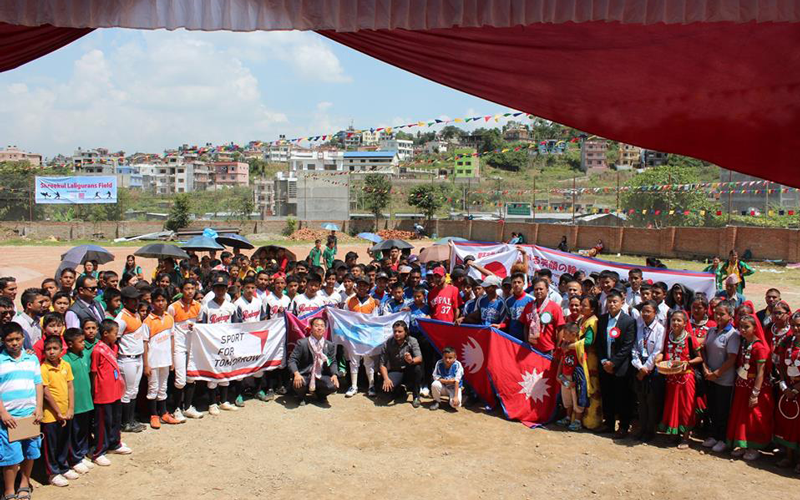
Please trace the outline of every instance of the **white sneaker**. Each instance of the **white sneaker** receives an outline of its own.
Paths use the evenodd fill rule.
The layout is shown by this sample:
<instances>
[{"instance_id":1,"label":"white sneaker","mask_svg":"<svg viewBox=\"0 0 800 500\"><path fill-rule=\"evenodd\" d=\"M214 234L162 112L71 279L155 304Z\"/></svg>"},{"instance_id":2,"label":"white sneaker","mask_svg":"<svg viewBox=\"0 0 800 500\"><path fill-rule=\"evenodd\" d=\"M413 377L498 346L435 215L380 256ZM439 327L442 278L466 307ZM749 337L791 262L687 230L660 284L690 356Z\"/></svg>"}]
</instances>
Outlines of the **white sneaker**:
<instances>
[{"instance_id":1,"label":"white sneaker","mask_svg":"<svg viewBox=\"0 0 800 500\"><path fill-rule=\"evenodd\" d=\"M52 475L49 479L49 483L54 486L61 487L65 487L69 486L69 482L63 475L57 474L59 475Z\"/></svg>"},{"instance_id":2,"label":"white sneaker","mask_svg":"<svg viewBox=\"0 0 800 500\"><path fill-rule=\"evenodd\" d=\"M173 416L179 423L183 423L187 420L179 408L178 407L173 414Z\"/></svg>"},{"instance_id":3,"label":"white sneaker","mask_svg":"<svg viewBox=\"0 0 800 500\"><path fill-rule=\"evenodd\" d=\"M219 406L216 404L211 404L208 409L208 413L213 416L216 416L220 414Z\"/></svg>"},{"instance_id":4,"label":"white sneaker","mask_svg":"<svg viewBox=\"0 0 800 500\"><path fill-rule=\"evenodd\" d=\"M425 397L427 397L426 398L430 396L430 390L429 388L425 386L420 389L420 396Z\"/></svg>"},{"instance_id":5,"label":"white sneaker","mask_svg":"<svg viewBox=\"0 0 800 500\"><path fill-rule=\"evenodd\" d=\"M711 437L710 437L703 441L702 446L705 448L713 448L718 442L715 438Z\"/></svg>"},{"instance_id":6,"label":"white sneaker","mask_svg":"<svg viewBox=\"0 0 800 500\"><path fill-rule=\"evenodd\" d=\"M111 465L111 461L104 455L102 455L93 460L93 463L98 466L106 467Z\"/></svg>"},{"instance_id":7,"label":"white sneaker","mask_svg":"<svg viewBox=\"0 0 800 500\"><path fill-rule=\"evenodd\" d=\"M197 419L201 419L204 417L204 413L197 410L196 410L194 406L190 406L183 414L186 418Z\"/></svg>"},{"instance_id":8,"label":"white sneaker","mask_svg":"<svg viewBox=\"0 0 800 500\"><path fill-rule=\"evenodd\" d=\"M723 452L727 450L727 446L725 442L723 441L719 441L713 446L712 451L718 453L719 453Z\"/></svg>"},{"instance_id":9,"label":"white sneaker","mask_svg":"<svg viewBox=\"0 0 800 500\"><path fill-rule=\"evenodd\" d=\"M74 466L73 466L72 470L79 474L85 474L89 472L89 468L84 463L80 462L79 463Z\"/></svg>"},{"instance_id":10,"label":"white sneaker","mask_svg":"<svg viewBox=\"0 0 800 500\"><path fill-rule=\"evenodd\" d=\"M239 408L232 404L226 401L219 405L220 410L221 409L227 411L237 411L240 409Z\"/></svg>"},{"instance_id":11,"label":"white sneaker","mask_svg":"<svg viewBox=\"0 0 800 500\"><path fill-rule=\"evenodd\" d=\"M61 475L67 479L70 480L75 480L79 479L80 475L76 472L75 471L71 469Z\"/></svg>"},{"instance_id":12,"label":"white sneaker","mask_svg":"<svg viewBox=\"0 0 800 500\"><path fill-rule=\"evenodd\" d=\"M114 450L109 450L109 453L116 454L127 455L132 453L132 449L124 445L121 445L120 447Z\"/></svg>"},{"instance_id":13,"label":"white sneaker","mask_svg":"<svg viewBox=\"0 0 800 500\"><path fill-rule=\"evenodd\" d=\"M356 395L358 391L358 390L356 386L352 386L346 391L345 396L346 398L350 398Z\"/></svg>"},{"instance_id":14,"label":"white sneaker","mask_svg":"<svg viewBox=\"0 0 800 500\"><path fill-rule=\"evenodd\" d=\"M95 466L95 464L88 458L83 458L82 462L81 463L89 469L93 469Z\"/></svg>"}]
</instances>

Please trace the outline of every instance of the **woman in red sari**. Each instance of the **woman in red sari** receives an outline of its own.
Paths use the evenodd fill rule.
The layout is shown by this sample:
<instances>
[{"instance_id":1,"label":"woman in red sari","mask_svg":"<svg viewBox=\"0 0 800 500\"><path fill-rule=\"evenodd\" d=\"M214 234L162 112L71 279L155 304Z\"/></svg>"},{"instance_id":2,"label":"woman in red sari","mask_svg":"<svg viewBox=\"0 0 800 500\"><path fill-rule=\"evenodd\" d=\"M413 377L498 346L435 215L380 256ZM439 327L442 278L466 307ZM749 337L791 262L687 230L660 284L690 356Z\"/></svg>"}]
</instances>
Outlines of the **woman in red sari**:
<instances>
[{"instance_id":1,"label":"woman in red sari","mask_svg":"<svg viewBox=\"0 0 800 500\"><path fill-rule=\"evenodd\" d=\"M679 363L682 369L676 374L666 376L666 394L664 404L664 410L660 429L677 439L679 449L688 449L689 435L696 422L695 380L693 366L698 365L702 362L697 343L688 325L688 316L683 310L677 310L672 313L670 320L670 333L666 335L664 348L656 359L657 363L663 360L672 361L673 365Z\"/></svg>"},{"instance_id":2,"label":"woman in red sari","mask_svg":"<svg viewBox=\"0 0 800 500\"><path fill-rule=\"evenodd\" d=\"M798 395L800 391L800 310L792 315L790 320L791 330L782 339L774 350L778 360L776 364L778 375L777 381L779 398L776 405L774 439L776 443L785 447L787 456L777 464L781 467L789 467L793 465L798 451L800 451L800 399ZM800 473L800 463L795 469L795 473Z\"/></svg>"},{"instance_id":3,"label":"woman in red sari","mask_svg":"<svg viewBox=\"0 0 800 500\"><path fill-rule=\"evenodd\" d=\"M752 312L739 317L738 327L742 340L736 366L737 374L726 439L728 447L733 450L731 454L735 457L741 457L751 462L759 457L759 450L769 446L772 440L774 403L769 378L771 363L770 350L759 321Z\"/></svg>"}]
</instances>

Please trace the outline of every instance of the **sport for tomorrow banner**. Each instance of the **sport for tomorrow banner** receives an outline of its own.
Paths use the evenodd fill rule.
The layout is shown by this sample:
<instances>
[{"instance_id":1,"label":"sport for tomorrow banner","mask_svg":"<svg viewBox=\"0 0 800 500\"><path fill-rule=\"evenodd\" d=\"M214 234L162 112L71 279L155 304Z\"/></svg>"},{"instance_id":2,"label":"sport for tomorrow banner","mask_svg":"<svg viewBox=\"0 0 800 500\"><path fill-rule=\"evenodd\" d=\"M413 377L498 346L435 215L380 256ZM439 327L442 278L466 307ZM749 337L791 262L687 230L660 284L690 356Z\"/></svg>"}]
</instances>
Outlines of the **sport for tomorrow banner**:
<instances>
[{"instance_id":1,"label":"sport for tomorrow banner","mask_svg":"<svg viewBox=\"0 0 800 500\"><path fill-rule=\"evenodd\" d=\"M117 176L84 176L62 177L37 177L35 179L35 204L110 204L117 203Z\"/></svg>"},{"instance_id":2,"label":"sport for tomorrow banner","mask_svg":"<svg viewBox=\"0 0 800 500\"><path fill-rule=\"evenodd\" d=\"M663 281L670 287L676 283L681 283L696 292L703 292L709 297L713 297L716 293L714 274L701 272L669 269L659 269L611 262L577 255L535 245L511 245L499 243L452 242L451 265L461 262L468 254L476 257L476 263L503 278L509 275L511 266L521 258L521 254L517 247L523 248L528 255L530 275L536 270L545 268L550 269L556 282L563 273L573 274L578 270L584 271L587 276L594 272L598 273L606 269L617 272L622 279L627 279L628 271L635 268L643 270L643 279L654 282ZM476 270L470 270L477 279L481 276Z\"/></svg>"}]
</instances>

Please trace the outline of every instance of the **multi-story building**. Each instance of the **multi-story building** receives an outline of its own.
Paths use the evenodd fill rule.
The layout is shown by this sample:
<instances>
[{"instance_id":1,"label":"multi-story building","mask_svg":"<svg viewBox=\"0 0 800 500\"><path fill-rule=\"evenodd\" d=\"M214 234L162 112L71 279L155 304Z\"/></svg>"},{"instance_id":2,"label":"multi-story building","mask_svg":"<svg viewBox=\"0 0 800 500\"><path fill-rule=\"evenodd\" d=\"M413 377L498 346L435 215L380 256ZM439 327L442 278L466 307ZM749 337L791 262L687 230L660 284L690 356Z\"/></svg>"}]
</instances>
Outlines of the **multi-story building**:
<instances>
[{"instance_id":1,"label":"multi-story building","mask_svg":"<svg viewBox=\"0 0 800 500\"><path fill-rule=\"evenodd\" d=\"M343 170L349 172L377 172L382 173L397 174L399 161L396 151L361 151L357 152L351 151L343 153Z\"/></svg>"},{"instance_id":2,"label":"multi-story building","mask_svg":"<svg viewBox=\"0 0 800 500\"><path fill-rule=\"evenodd\" d=\"M215 172L214 183L214 188L227 187L245 187L249 185L249 164L241 162L214 162L211 165Z\"/></svg>"},{"instance_id":3,"label":"multi-story building","mask_svg":"<svg viewBox=\"0 0 800 500\"><path fill-rule=\"evenodd\" d=\"M283 172L277 172L274 182L274 194L275 206L274 215L282 217L297 215L297 178L285 176Z\"/></svg>"},{"instance_id":4,"label":"multi-story building","mask_svg":"<svg viewBox=\"0 0 800 500\"><path fill-rule=\"evenodd\" d=\"M143 177L138 167L127 165L117 167L116 172L118 187L141 190L143 187Z\"/></svg>"},{"instance_id":5,"label":"multi-story building","mask_svg":"<svg viewBox=\"0 0 800 500\"><path fill-rule=\"evenodd\" d=\"M408 161L412 159L414 155L413 141L409 140L392 138L388 138L380 140L379 145L380 149L388 151L397 151L397 154L399 161Z\"/></svg>"},{"instance_id":6,"label":"multi-story building","mask_svg":"<svg viewBox=\"0 0 800 500\"><path fill-rule=\"evenodd\" d=\"M329 150L294 150L288 160L290 172L309 171L343 171L343 166L345 153L341 151Z\"/></svg>"},{"instance_id":7,"label":"multi-story building","mask_svg":"<svg viewBox=\"0 0 800 500\"><path fill-rule=\"evenodd\" d=\"M9 145L4 149L0 149L0 162L20 162L27 161L31 166L38 167L42 165L42 155L31 153L21 150L16 146Z\"/></svg>"},{"instance_id":8,"label":"multi-story building","mask_svg":"<svg viewBox=\"0 0 800 500\"><path fill-rule=\"evenodd\" d=\"M641 164L642 149L637 146L623 143L619 143L618 156L616 164L617 168L628 169L635 169L640 168Z\"/></svg>"},{"instance_id":9,"label":"multi-story building","mask_svg":"<svg viewBox=\"0 0 800 500\"><path fill-rule=\"evenodd\" d=\"M507 124L503 131L503 139L509 142L531 142L533 139L532 135L529 129L522 124L512 121Z\"/></svg>"},{"instance_id":10,"label":"multi-story building","mask_svg":"<svg viewBox=\"0 0 800 500\"><path fill-rule=\"evenodd\" d=\"M291 156L292 152L298 148L294 146L290 143L285 141L281 141L277 144L270 143L264 146L264 159L268 162L288 162Z\"/></svg>"},{"instance_id":11,"label":"multi-story building","mask_svg":"<svg viewBox=\"0 0 800 500\"><path fill-rule=\"evenodd\" d=\"M338 133L342 140L346 149L351 150L357 149L361 144L362 137L361 132L356 130L351 126L344 131Z\"/></svg>"},{"instance_id":12,"label":"multi-story building","mask_svg":"<svg viewBox=\"0 0 800 500\"><path fill-rule=\"evenodd\" d=\"M453 175L456 180L463 180L476 179L480 177L480 158L477 156L473 156L476 150L469 148L457 149L454 151L455 157L453 167Z\"/></svg>"},{"instance_id":13,"label":"multi-story building","mask_svg":"<svg viewBox=\"0 0 800 500\"><path fill-rule=\"evenodd\" d=\"M388 138L384 130L365 130L361 132L361 138L360 145L365 146L374 146L379 144L379 143L384 140Z\"/></svg>"},{"instance_id":14,"label":"multi-story building","mask_svg":"<svg viewBox=\"0 0 800 500\"><path fill-rule=\"evenodd\" d=\"M424 153L431 154L435 154L446 153L448 150L448 142L443 140L432 140L425 143L422 149Z\"/></svg>"},{"instance_id":15,"label":"multi-story building","mask_svg":"<svg viewBox=\"0 0 800 500\"><path fill-rule=\"evenodd\" d=\"M72 159L72 163L74 171L79 174L102 175L113 175L120 164L125 164L125 157L123 152L111 153L106 148L101 148L86 150L79 148L74 153Z\"/></svg>"},{"instance_id":16,"label":"multi-story building","mask_svg":"<svg viewBox=\"0 0 800 500\"><path fill-rule=\"evenodd\" d=\"M275 215L276 206L275 203L275 189L276 179L256 178L253 183L254 201L256 209L262 218Z\"/></svg>"},{"instance_id":17,"label":"multi-story building","mask_svg":"<svg viewBox=\"0 0 800 500\"><path fill-rule=\"evenodd\" d=\"M653 167L665 165L668 162L669 154L653 150L643 149L641 155L641 162L643 167Z\"/></svg>"},{"instance_id":18,"label":"multi-story building","mask_svg":"<svg viewBox=\"0 0 800 500\"><path fill-rule=\"evenodd\" d=\"M606 169L607 165L606 152L608 148L607 140L601 139L596 139L594 140L585 140L583 147L583 151L585 160L584 165L585 169Z\"/></svg>"}]
</instances>

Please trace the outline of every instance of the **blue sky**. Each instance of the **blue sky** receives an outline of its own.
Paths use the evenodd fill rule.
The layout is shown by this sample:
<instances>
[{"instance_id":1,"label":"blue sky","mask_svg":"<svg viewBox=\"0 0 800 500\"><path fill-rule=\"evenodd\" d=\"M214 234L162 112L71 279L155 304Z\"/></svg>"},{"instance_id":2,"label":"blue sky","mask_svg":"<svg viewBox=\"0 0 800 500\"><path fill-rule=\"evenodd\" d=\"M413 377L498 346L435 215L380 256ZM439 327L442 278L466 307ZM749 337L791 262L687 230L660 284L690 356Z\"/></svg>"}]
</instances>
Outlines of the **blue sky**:
<instances>
[{"instance_id":1,"label":"blue sky","mask_svg":"<svg viewBox=\"0 0 800 500\"><path fill-rule=\"evenodd\" d=\"M0 113L9 119L0 120L0 146L12 145L50 157L58 153L69 154L76 148L106 147L113 150L156 152L185 143L194 144L273 140L283 133L289 137L324 134L344 128L352 122L356 128L378 127L438 118L451 118L504 112L509 109L426 80L329 41L312 32L232 33L228 32L144 31L117 29L100 29L56 52L14 70L0 74Z\"/></svg>"}]
</instances>

